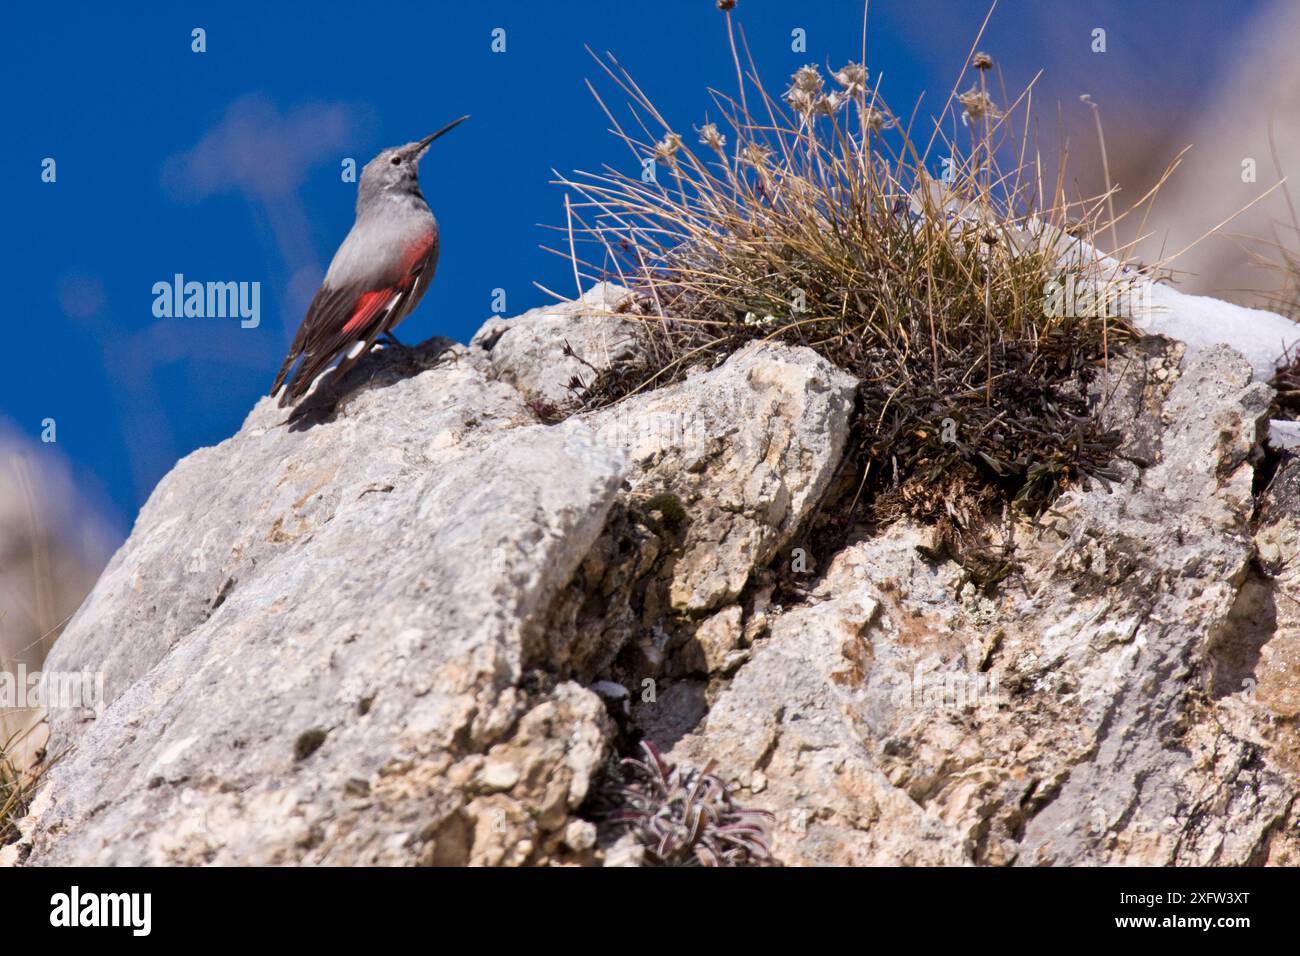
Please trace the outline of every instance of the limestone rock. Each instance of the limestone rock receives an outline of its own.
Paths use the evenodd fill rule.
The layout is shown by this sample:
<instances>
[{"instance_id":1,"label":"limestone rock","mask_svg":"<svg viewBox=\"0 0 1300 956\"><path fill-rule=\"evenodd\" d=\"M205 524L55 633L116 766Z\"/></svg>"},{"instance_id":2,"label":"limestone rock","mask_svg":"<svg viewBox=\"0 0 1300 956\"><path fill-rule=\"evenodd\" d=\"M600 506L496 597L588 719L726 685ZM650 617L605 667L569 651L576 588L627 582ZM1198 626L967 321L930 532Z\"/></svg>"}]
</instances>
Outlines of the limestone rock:
<instances>
[{"instance_id":1,"label":"limestone rock","mask_svg":"<svg viewBox=\"0 0 1300 956\"><path fill-rule=\"evenodd\" d=\"M681 384L636 396L590 417L603 440L626 450L635 467L630 480L633 495L646 503L672 496L666 507L680 509L684 532L683 554L673 566L669 600L674 611L696 613L710 610L738 596L754 568L765 563L788 541L828 486L843 453L857 381L809 349L754 342L738 351L716 370L694 374Z\"/></svg>"},{"instance_id":2,"label":"limestone rock","mask_svg":"<svg viewBox=\"0 0 1300 956\"><path fill-rule=\"evenodd\" d=\"M537 411L553 414L573 403L582 393L581 387L576 391L569 386L575 380L589 387L598 372L633 358L641 349L632 323L618 316L615 310L629 297L626 291L611 283L599 283L574 302L534 309L512 319L490 319L471 340L470 350L485 353L490 377L514 386Z\"/></svg>"},{"instance_id":3,"label":"limestone rock","mask_svg":"<svg viewBox=\"0 0 1300 956\"><path fill-rule=\"evenodd\" d=\"M604 751L605 710L594 693L569 685L530 694L522 688L524 650L554 597L601 530L625 472L624 460L578 421L557 428L529 425L517 393L454 361L360 395L333 420L300 432L277 426L284 413L263 399L237 437L188 457L158 486L133 532L54 651L50 667L105 669L109 705L94 721L52 720L54 749L76 744L48 777L52 800L36 822L31 862L119 864L219 862L283 863L519 862L542 854L548 834L560 839L569 813L581 802ZM486 754L487 773L466 769Z\"/></svg>"},{"instance_id":4,"label":"limestone rock","mask_svg":"<svg viewBox=\"0 0 1300 956\"><path fill-rule=\"evenodd\" d=\"M861 533L798 569L779 558L828 500L848 442L857 382L808 349L758 341L675 384L551 424L575 354L632 327L586 303L487 325L470 348L375 351L338 385L332 410L294 427L265 399L232 439L184 458L160 485L49 659L50 668L103 672L107 704L99 713L51 712L51 750L63 750L2 862L36 864L234 863L643 865L646 851L600 814L617 760L643 735L677 765L714 765L738 805L772 812L771 851L785 865L1295 864L1300 858L1300 682L1300 463L1262 452L1271 395L1250 358L1226 346L1148 338L1114 350L1092 396L1104 421L1122 434L1113 480L1082 479L1040 516L1007 521L1020 571L989 593L975 591L955 562L924 557L930 531L905 521ZM613 347L599 361L628 359Z\"/></svg>"},{"instance_id":5,"label":"limestone rock","mask_svg":"<svg viewBox=\"0 0 1300 956\"><path fill-rule=\"evenodd\" d=\"M1017 528L1025 580L995 598L954 594L960 571L950 563L933 567L915 551L925 532L903 523L839 553L805 605L786 611L711 707L703 724L677 744L672 759L715 759L749 804L775 812L774 850L785 863L1246 864L1293 858L1299 843L1295 819L1294 628L1266 591L1291 588L1290 577L1252 582L1252 460L1270 395L1241 356L1223 347L1203 351L1180 378L1156 375L1177 365L1176 354L1147 346L1108 388L1110 422L1126 431L1130 453L1144 448L1146 467L1125 461L1122 483L1076 489L1057 502L1042 526ZM1293 466L1273 481L1262 530L1277 555L1295 546Z\"/></svg>"},{"instance_id":6,"label":"limestone rock","mask_svg":"<svg viewBox=\"0 0 1300 956\"><path fill-rule=\"evenodd\" d=\"M284 412L264 398L233 438L185 458L162 482L55 650L50 667L104 673L106 706L98 713L59 711L50 715L52 749L65 750L24 826L24 857L29 864L319 863L340 864L594 862L604 854L578 812L610 754L614 728L599 695L563 677L571 652L549 627L558 602L639 486L608 414L594 413L549 426L537 424L523 381L508 385L481 354L439 343L410 353L378 350L333 389L314 420L287 427ZM713 600L732 594L811 509L842 449L853 381L807 350L756 348L672 391L662 408L695 429L706 419L723 439L659 456L653 479L710 495L733 495L739 512L722 520L702 505L698 525L709 533L662 545L663 558L730 581ZM735 533L722 565L705 563L703 551L730 536Z\"/></svg>"}]
</instances>

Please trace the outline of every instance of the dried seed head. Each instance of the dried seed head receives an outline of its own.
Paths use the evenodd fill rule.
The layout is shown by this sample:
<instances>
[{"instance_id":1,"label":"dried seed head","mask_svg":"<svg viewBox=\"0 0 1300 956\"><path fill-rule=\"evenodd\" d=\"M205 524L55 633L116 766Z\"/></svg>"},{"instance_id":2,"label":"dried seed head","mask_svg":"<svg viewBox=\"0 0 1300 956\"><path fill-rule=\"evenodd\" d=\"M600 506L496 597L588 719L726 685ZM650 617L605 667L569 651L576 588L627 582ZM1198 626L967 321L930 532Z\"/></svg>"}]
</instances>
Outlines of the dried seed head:
<instances>
[{"instance_id":1,"label":"dried seed head","mask_svg":"<svg viewBox=\"0 0 1300 956\"><path fill-rule=\"evenodd\" d=\"M988 95L980 89L974 87L959 95L958 99L970 119L976 122L986 118L995 119L1000 115L994 107L992 102Z\"/></svg>"},{"instance_id":2,"label":"dried seed head","mask_svg":"<svg viewBox=\"0 0 1300 956\"><path fill-rule=\"evenodd\" d=\"M716 6L720 10L726 12L735 8L737 0L717 0Z\"/></svg>"},{"instance_id":3,"label":"dried seed head","mask_svg":"<svg viewBox=\"0 0 1300 956\"><path fill-rule=\"evenodd\" d=\"M824 115L830 116L837 112L847 99L847 95L838 91L828 94L824 94L816 98L814 105L815 111Z\"/></svg>"},{"instance_id":4,"label":"dried seed head","mask_svg":"<svg viewBox=\"0 0 1300 956\"><path fill-rule=\"evenodd\" d=\"M824 81L816 65L808 65L801 68L792 75L792 82L791 89L798 89L812 96L820 95L823 89Z\"/></svg>"},{"instance_id":5,"label":"dried seed head","mask_svg":"<svg viewBox=\"0 0 1300 956\"><path fill-rule=\"evenodd\" d=\"M700 143L713 149L718 152L722 152L726 144L726 137L720 133L716 125L712 123L708 123L699 129L700 137Z\"/></svg>"},{"instance_id":6,"label":"dried seed head","mask_svg":"<svg viewBox=\"0 0 1300 956\"><path fill-rule=\"evenodd\" d=\"M834 74L836 81L844 88L847 95L855 96L865 92L868 78L868 72L864 65L850 62Z\"/></svg>"},{"instance_id":7,"label":"dried seed head","mask_svg":"<svg viewBox=\"0 0 1300 956\"><path fill-rule=\"evenodd\" d=\"M988 54L984 52L978 52L973 56L972 64L977 70L984 71L991 69L993 62L992 57Z\"/></svg>"},{"instance_id":8,"label":"dried seed head","mask_svg":"<svg viewBox=\"0 0 1300 956\"><path fill-rule=\"evenodd\" d=\"M792 86L786 93L784 97L787 103L798 113L802 115L810 114L816 106L818 97L802 89Z\"/></svg>"},{"instance_id":9,"label":"dried seed head","mask_svg":"<svg viewBox=\"0 0 1300 956\"><path fill-rule=\"evenodd\" d=\"M893 125L893 121L883 112L871 107L867 107L861 111L861 121L864 127L868 128L873 132L880 132L883 128Z\"/></svg>"},{"instance_id":10,"label":"dried seed head","mask_svg":"<svg viewBox=\"0 0 1300 956\"><path fill-rule=\"evenodd\" d=\"M756 168L762 168L766 166L772 154L771 150L757 143L749 143L741 151L740 157L742 161Z\"/></svg>"},{"instance_id":11,"label":"dried seed head","mask_svg":"<svg viewBox=\"0 0 1300 956\"><path fill-rule=\"evenodd\" d=\"M682 147L682 140L678 134L670 132L655 146L655 155L656 159L669 165L676 164L676 154Z\"/></svg>"}]
</instances>

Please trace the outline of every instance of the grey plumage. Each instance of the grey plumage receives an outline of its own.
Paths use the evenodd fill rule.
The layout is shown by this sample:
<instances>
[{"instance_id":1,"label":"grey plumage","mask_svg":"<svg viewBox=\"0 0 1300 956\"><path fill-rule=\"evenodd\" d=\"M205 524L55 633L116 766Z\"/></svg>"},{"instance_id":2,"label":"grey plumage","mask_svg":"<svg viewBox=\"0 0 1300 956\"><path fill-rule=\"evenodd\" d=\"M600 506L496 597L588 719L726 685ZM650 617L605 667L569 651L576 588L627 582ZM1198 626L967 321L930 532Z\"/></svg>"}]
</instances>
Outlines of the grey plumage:
<instances>
[{"instance_id":1,"label":"grey plumage","mask_svg":"<svg viewBox=\"0 0 1300 956\"><path fill-rule=\"evenodd\" d=\"M371 348L377 338L395 327L415 308L433 277L439 254L438 225L418 185L418 163L433 140L469 117L462 117L423 140L384 150L364 167L359 185L354 225L332 260L324 280L309 307L271 390L282 406L299 399L336 359L343 356L334 375L341 376ZM301 363L290 377L290 370L301 357Z\"/></svg>"}]
</instances>

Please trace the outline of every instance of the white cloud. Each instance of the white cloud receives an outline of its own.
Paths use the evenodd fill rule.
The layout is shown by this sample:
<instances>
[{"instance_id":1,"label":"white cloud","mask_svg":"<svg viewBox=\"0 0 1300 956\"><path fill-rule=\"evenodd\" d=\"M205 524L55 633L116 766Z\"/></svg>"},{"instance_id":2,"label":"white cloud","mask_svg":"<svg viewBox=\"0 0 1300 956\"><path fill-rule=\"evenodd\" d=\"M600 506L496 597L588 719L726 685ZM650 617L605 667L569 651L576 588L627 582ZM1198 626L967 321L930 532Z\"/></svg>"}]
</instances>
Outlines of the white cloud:
<instances>
[{"instance_id":1,"label":"white cloud","mask_svg":"<svg viewBox=\"0 0 1300 956\"><path fill-rule=\"evenodd\" d=\"M290 196L302 182L310 168L323 162L338 162L349 142L354 142L363 117L356 106L339 103L304 104L283 113L262 94L249 94L233 102L219 122L191 150L168 157L161 172L164 189L176 200L198 201L219 193L237 191L266 202Z\"/></svg>"}]
</instances>

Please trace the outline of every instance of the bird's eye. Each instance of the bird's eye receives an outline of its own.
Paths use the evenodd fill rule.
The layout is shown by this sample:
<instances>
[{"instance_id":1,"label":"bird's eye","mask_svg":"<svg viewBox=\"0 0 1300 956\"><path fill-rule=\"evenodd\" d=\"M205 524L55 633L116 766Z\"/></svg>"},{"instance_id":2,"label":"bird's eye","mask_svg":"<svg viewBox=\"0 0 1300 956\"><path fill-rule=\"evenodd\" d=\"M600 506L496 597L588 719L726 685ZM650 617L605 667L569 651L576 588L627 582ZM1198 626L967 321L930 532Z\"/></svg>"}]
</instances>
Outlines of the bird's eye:
<instances>
[{"instance_id":1,"label":"bird's eye","mask_svg":"<svg viewBox=\"0 0 1300 956\"><path fill-rule=\"evenodd\" d=\"M400 165L402 161L401 156L394 156L390 161L392 165Z\"/></svg>"}]
</instances>

